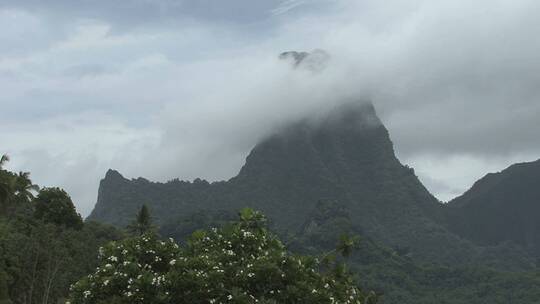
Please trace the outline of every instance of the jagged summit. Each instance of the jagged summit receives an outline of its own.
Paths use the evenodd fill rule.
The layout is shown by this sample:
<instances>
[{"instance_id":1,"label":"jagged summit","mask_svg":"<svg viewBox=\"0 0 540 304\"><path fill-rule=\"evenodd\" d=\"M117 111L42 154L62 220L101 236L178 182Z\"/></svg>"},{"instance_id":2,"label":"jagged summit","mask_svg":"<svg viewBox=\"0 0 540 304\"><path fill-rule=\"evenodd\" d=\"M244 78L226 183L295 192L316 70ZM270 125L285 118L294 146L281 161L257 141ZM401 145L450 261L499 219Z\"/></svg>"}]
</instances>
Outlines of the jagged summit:
<instances>
[{"instance_id":1,"label":"jagged summit","mask_svg":"<svg viewBox=\"0 0 540 304\"><path fill-rule=\"evenodd\" d=\"M384 172L386 167L399 168L400 174L411 174L411 171L401 166L395 157L392 145L387 132L377 116L373 104L362 102L339 105L327 113L313 118L306 118L284 127L255 146L248 156L239 174L226 183L179 183L176 188L174 183L153 183L136 180L129 181L116 171L109 170L100 185L98 203L89 218L104 220L122 225L126 222L128 214L134 213L138 205L151 202L158 213L163 205L157 201L174 194L166 205L175 209L176 205L192 204L196 207L202 204L197 202L189 203L185 198L199 197L198 190L206 187L211 192L224 188L235 192L234 196L220 195L210 198L208 203L214 206L231 207L251 201L256 205L260 205L258 196L267 191L260 188L277 188L266 200L271 200L274 205L284 204L295 212L301 212L304 203L313 204L322 196L327 197L345 196L341 189L347 184L358 184L360 188L373 192L373 187L367 185L373 182L373 177ZM131 192L139 192L145 185L168 189L162 197L152 197L148 193L135 197L128 202L121 190L131 185L138 187ZM167 217L174 215L178 210L168 210L162 213ZM260 209L274 209L268 204L263 204ZM302 204L290 204L291 200L302 202ZM148 197L146 201L141 201L141 197ZM424 196L429 196L424 189ZM295 225L287 220L289 225Z\"/></svg>"},{"instance_id":2,"label":"jagged summit","mask_svg":"<svg viewBox=\"0 0 540 304\"><path fill-rule=\"evenodd\" d=\"M390 158L394 157L393 149L386 130L378 118L372 103L358 102L337 106L326 114L304 119L284 127L258 144L249 154L239 174L226 183L155 183L147 182L143 179L129 180L125 178L117 171L111 169L107 171L105 178L101 181L97 204L89 219L96 219L120 225L125 225L129 214L134 213L138 206L144 203L150 203L158 214L162 204L158 203L162 197L153 197L147 193L134 197L129 203L126 198L146 187L163 188L170 192L163 196L174 195L170 200L177 201L180 205L187 204L185 198L199 197L198 190L207 187L212 191L225 187L240 192L239 196L246 196L245 193L259 192L261 187L270 187L295 180L307 188L311 182L321 183L319 179L324 178L325 188L331 188L330 193L335 193L340 186L340 172L339 163L346 164L348 160L365 158L366 163L385 155ZM212 205L239 205L228 198L219 195L210 200ZM316 200L320 193L316 192L301 200ZM166 218L175 214L178 210L168 210L162 213ZM136 188L129 195L122 193L124 189L132 186ZM356 146L362 151L355 155L349 148ZM297 189L291 189L291 197L297 197ZM246 185L251 185L249 189L241 190ZM275 193L277 197L285 194ZM247 197L244 201L254 200ZM200 204L194 201L194 207ZM144 202L141 197L148 197ZM287 186L279 188L284 191ZM285 203L291 199L283 199ZM334 194L324 194L330 196Z\"/></svg>"},{"instance_id":3,"label":"jagged summit","mask_svg":"<svg viewBox=\"0 0 540 304\"><path fill-rule=\"evenodd\" d=\"M396 157L387 131L378 118L372 105L364 103L351 103L338 107L316 118L307 118L285 127L256 145L249 155L239 174L226 182L208 183L153 183L142 179L132 180L123 179L118 172L109 171L100 184L98 203L89 218L122 226L128 222L142 204L148 204L159 223L169 222L180 216L204 210L236 210L248 206L261 210L266 213L273 224L280 231L297 231L320 199L336 201L347 207L356 226L390 244L402 245L407 242L408 230L412 225L419 231L427 231L426 223L438 217L439 203L422 185L414 174L413 170L401 164Z\"/></svg>"},{"instance_id":4,"label":"jagged summit","mask_svg":"<svg viewBox=\"0 0 540 304\"><path fill-rule=\"evenodd\" d=\"M290 61L295 68L305 68L312 71L320 71L324 69L330 59L330 55L325 51L320 49L316 49L310 52L300 51L288 51L284 52L279 55L279 59L287 61Z\"/></svg>"},{"instance_id":5,"label":"jagged summit","mask_svg":"<svg viewBox=\"0 0 540 304\"><path fill-rule=\"evenodd\" d=\"M347 158L359 158L363 155L343 155L347 148L365 141L369 140L368 135L378 133L378 137L385 140L370 143L364 142L364 152L371 151L366 146L386 145L380 149L393 155L393 148L386 130L377 116L372 103L352 103L337 106L325 115L315 118L307 118L286 126L257 144L249 154L238 176L240 179L246 175L251 177L255 174L267 174L275 171L270 169L262 169L269 166L276 168L286 166L302 164L310 161L319 162L311 164L311 169L322 168L328 168L329 161ZM283 168L282 173L290 171ZM363 157L376 157L372 155Z\"/></svg>"},{"instance_id":6,"label":"jagged summit","mask_svg":"<svg viewBox=\"0 0 540 304\"><path fill-rule=\"evenodd\" d=\"M238 175L227 181L211 183L203 182L180 182L154 183L141 178L132 180L123 179L117 171L109 171L100 184L98 201L89 219L125 226L143 203L149 206L157 223L170 227L193 214L231 213L245 207L249 207L260 210L267 215L274 230L283 235L293 234L301 230L320 201L336 202L346 212L354 231L362 231L368 237L396 248L406 248L414 258L451 264L485 261L483 254L493 254L488 250L478 250L473 243L464 240L447 230L444 224L444 207L422 185L411 168L402 165L396 157L388 132L377 116L372 105L364 103L352 103L343 105L315 118L306 118L284 127L255 146L248 156Z\"/></svg>"},{"instance_id":7,"label":"jagged summit","mask_svg":"<svg viewBox=\"0 0 540 304\"><path fill-rule=\"evenodd\" d=\"M123 180L125 179L118 171L111 169L110 169L106 172L105 179L110 180L115 180L115 179L119 180Z\"/></svg>"}]
</instances>

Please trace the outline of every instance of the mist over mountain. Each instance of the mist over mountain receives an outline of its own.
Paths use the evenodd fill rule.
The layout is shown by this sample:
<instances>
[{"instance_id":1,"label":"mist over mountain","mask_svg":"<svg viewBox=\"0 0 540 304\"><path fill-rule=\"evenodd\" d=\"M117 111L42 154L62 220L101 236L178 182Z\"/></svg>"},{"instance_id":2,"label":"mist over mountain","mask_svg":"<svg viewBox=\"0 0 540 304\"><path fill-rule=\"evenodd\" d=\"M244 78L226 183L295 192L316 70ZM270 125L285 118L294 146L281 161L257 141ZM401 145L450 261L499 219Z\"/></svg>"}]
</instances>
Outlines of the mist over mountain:
<instances>
[{"instance_id":1,"label":"mist over mountain","mask_svg":"<svg viewBox=\"0 0 540 304\"><path fill-rule=\"evenodd\" d=\"M536 263L527 253L511 244L494 243L477 245L474 239L463 238L449 230L445 224L446 208L428 192L418 179L412 168L402 165L396 157L388 132L377 116L373 104L361 102L344 105L283 127L279 131L263 140L252 149L239 173L227 181L213 182L197 179L191 182L174 180L164 183L151 182L143 178L128 180L116 171L110 169L100 184L98 201L89 218L119 226L125 226L143 204L147 204L151 209L158 223L174 228L174 223L198 213L219 210L234 212L244 207L250 207L264 212L270 219L273 229L283 235L297 234L321 201L331 201L342 205L349 217L353 229L392 248L404 250L415 260L454 265L478 263L504 269L525 269ZM501 254L505 256L502 262L499 258Z\"/></svg>"},{"instance_id":2,"label":"mist over mountain","mask_svg":"<svg viewBox=\"0 0 540 304\"><path fill-rule=\"evenodd\" d=\"M289 304L540 304L540 96L540 1L438 0L224 0L91 0L0 0L0 221L0 304L192 304L196 303Z\"/></svg>"},{"instance_id":3,"label":"mist over mountain","mask_svg":"<svg viewBox=\"0 0 540 304\"><path fill-rule=\"evenodd\" d=\"M330 55L325 51L320 49L317 49L310 52L301 51L303 52L294 51L287 51L280 54L279 59L284 60L290 60L295 68L305 68L314 71L314 72L323 70L327 65L330 59Z\"/></svg>"}]
</instances>

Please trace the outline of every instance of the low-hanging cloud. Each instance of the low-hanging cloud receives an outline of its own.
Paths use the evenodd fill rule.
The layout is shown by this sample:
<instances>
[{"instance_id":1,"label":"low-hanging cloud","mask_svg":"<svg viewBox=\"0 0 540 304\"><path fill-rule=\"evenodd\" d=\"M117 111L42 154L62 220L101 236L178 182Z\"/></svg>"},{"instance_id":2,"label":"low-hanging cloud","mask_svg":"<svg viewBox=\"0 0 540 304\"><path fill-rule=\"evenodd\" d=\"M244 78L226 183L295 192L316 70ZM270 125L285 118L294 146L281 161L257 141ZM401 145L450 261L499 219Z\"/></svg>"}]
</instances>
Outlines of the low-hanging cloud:
<instances>
[{"instance_id":1,"label":"low-hanging cloud","mask_svg":"<svg viewBox=\"0 0 540 304\"><path fill-rule=\"evenodd\" d=\"M85 4L55 0L49 7L32 0L0 4L0 36L10 43L0 45L0 107L0 143L13 158L12 167L32 171L35 180L41 184L63 186L73 195L81 212L86 215L94 205L98 182L107 168L112 167L131 177L143 176L155 180L205 178L212 180L226 179L236 174L251 147L262 138L284 124L352 99L372 101L389 130L401 160L414 166L424 182L440 199L447 199L460 193L476 179L489 171L501 169L513 162L539 158L540 142L536 140L540 119L540 34L540 3L533 1L360 1L270 1L263 5L255 1L233 1L219 18L200 8L227 5L193 1L160 1L161 5L184 9L161 10L154 6L148 16L138 10L152 2L126 1L125 10L110 10L110 5L122 5L113 1L93 2L93 10L87 11ZM322 48L331 55L324 70L295 69L277 58L282 51L309 51ZM259 17L257 21L240 18L230 9L239 8ZM20 34L32 37L31 41L21 41Z\"/></svg>"}]
</instances>

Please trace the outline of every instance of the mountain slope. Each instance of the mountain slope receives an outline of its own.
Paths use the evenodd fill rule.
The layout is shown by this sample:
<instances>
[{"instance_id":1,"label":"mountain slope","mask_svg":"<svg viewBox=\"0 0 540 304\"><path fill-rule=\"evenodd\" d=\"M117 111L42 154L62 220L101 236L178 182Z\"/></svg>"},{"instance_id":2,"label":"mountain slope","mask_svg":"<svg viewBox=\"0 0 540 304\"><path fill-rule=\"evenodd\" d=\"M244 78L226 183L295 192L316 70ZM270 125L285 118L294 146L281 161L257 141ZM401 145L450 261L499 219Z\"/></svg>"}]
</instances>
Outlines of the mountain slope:
<instances>
[{"instance_id":1,"label":"mountain slope","mask_svg":"<svg viewBox=\"0 0 540 304\"><path fill-rule=\"evenodd\" d=\"M353 213L364 214L362 225L369 227L385 226L380 220L391 220L386 207L395 205L414 216L425 218L436 215L440 208L438 203L419 182L412 169L401 165L396 158L386 128L380 123L371 104L352 104L336 109L327 115L315 120L303 120L281 130L255 146L238 175L225 182L210 183L198 179L193 182L173 181L166 183L153 183L144 179L126 180L117 171L110 170L101 182L96 206L89 218L122 226L126 224L141 204L148 203L159 222L196 210L212 208L225 209L237 209L247 205L262 210L281 229L295 229L302 223L308 212L321 198L349 202ZM394 218L404 213L395 211Z\"/></svg>"},{"instance_id":2,"label":"mountain slope","mask_svg":"<svg viewBox=\"0 0 540 304\"><path fill-rule=\"evenodd\" d=\"M449 223L449 228L456 233L483 245L495 245L507 242L512 242L521 246L535 256L540 257L540 160L532 162L516 164L498 173L489 174L478 181L465 193L447 204Z\"/></svg>"},{"instance_id":3,"label":"mountain slope","mask_svg":"<svg viewBox=\"0 0 540 304\"><path fill-rule=\"evenodd\" d=\"M380 303L419 304L446 303L450 304L467 303L524 303L540 303L540 291L537 287L540 282L540 272L536 271L510 273L472 265L457 265L451 268L439 265L419 263L410 258L410 253L404 248L389 248L370 238L361 231L355 229L346 206L327 201L320 201L312 212L300 231L290 244L292 250L314 255L334 249L341 234L360 236L358 245L352 252L347 261L356 275L359 283L367 290L374 290L382 295Z\"/></svg>"},{"instance_id":4,"label":"mountain slope","mask_svg":"<svg viewBox=\"0 0 540 304\"><path fill-rule=\"evenodd\" d=\"M193 182L173 181L166 183L153 183L143 179L127 180L116 171L109 171L101 182L97 204L89 218L121 226L125 226L142 204L148 204L159 224L173 225L177 220L202 211L216 210L235 211L247 206L263 211L271 221L274 230L284 236L298 231L320 200L333 201L345 206L355 229L362 231L368 236L389 246L407 250L414 259L452 264L472 263L476 261L489 262L485 255L492 256L503 248L480 248L450 232L442 225L444 208L423 186L410 168L401 164L395 156L392 143L387 131L378 118L372 105L358 103L342 106L316 118L302 120L279 131L254 147L238 175L225 182L209 183L198 179ZM511 259L513 266L530 265L529 261L519 253Z\"/></svg>"}]
</instances>

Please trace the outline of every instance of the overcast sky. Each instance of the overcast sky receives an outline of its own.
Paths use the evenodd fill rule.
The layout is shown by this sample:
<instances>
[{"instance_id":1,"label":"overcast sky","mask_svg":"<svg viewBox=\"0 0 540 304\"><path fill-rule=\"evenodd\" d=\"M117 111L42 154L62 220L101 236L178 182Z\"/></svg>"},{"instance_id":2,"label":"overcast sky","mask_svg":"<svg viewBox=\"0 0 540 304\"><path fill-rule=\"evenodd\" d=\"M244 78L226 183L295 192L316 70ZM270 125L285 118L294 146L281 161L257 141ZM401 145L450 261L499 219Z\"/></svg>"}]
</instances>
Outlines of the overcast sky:
<instances>
[{"instance_id":1,"label":"overcast sky","mask_svg":"<svg viewBox=\"0 0 540 304\"><path fill-rule=\"evenodd\" d=\"M141 176L154 180L205 178L211 180L227 179L237 173L251 147L259 140L277 127L320 108L353 98L371 100L389 130L400 161L412 166L431 192L444 201L460 194L486 173L500 170L512 163L539 159L540 153L540 2L535 0L454 0L450 1L307 0L0 0L0 153L8 153L12 159L9 169L31 171L35 183L46 186L61 186L71 194L80 212L87 216L96 201L98 184L108 168L115 168L129 178ZM276 59L280 51L312 49L325 49L332 57L324 72L296 71Z\"/></svg>"}]
</instances>

